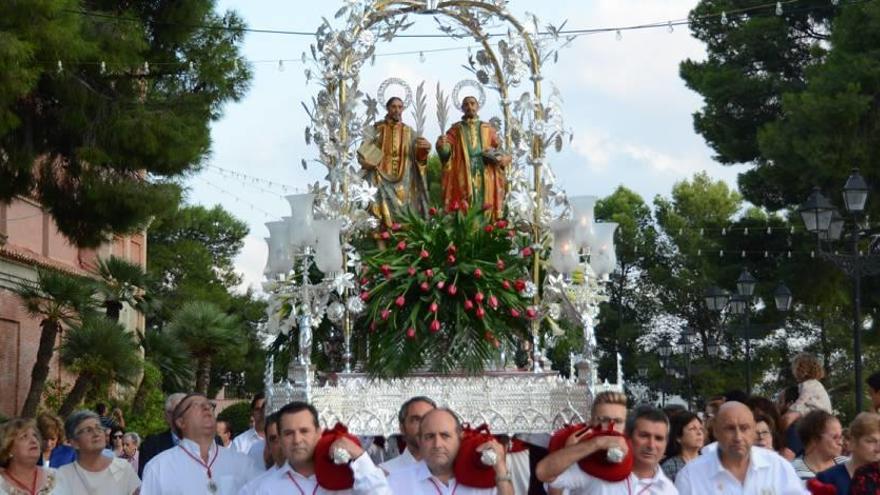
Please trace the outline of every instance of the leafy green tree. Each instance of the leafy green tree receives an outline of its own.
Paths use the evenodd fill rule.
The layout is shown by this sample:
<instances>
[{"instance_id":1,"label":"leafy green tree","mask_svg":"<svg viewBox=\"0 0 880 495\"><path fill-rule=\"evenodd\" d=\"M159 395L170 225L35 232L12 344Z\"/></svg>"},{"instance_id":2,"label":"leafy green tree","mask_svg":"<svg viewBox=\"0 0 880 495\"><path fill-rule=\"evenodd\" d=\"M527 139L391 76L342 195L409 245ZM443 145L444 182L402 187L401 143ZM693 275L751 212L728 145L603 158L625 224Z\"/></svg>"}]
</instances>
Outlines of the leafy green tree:
<instances>
[{"instance_id":1,"label":"leafy green tree","mask_svg":"<svg viewBox=\"0 0 880 495\"><path fill-rule=\"evenodd\" d=\"M196 376L195 391L208 394L213 361L219 356L241 352L244 339L241 326L236 318L223 312L221 308L210 302L187 302L176 312L169 325L168 332L181 342L196 362Z\"/></svg>"},{"instance_id":2,"label":"leafy green tree","mask_svg":"<svg viewBox=\"0 0 880 495\"><path fill-rule=\"evenodd\" d=\"M108 259L98 259L96 273L99 277L96 283L96 288L105 310L106 316L113 321L118 321L123 305L127 304L132 307L139 307L143 302L143 291L146 286L147 277L143 268L139 265L128 261L123 258L111 255Z\"/></svg>"},{"instance_id":3,"label":"leafy green tree","mask_svg":"<svg viewBox=\"0 0 880 495\"><path fill-rule=\"evenodd\" d=\"M93 285L84 279L52 270L39 270L37 280L33 282L24 282L14 289L30 315L40 321L41 333L35 361L31 373L31 382L21 413L22 417L33 417L36 413L49 372L50 361L54 353L57 336L64 326L69 326L79 321L83 314L93 311Z\"/></svg>"},{"instance_id":4,"label":"leafy green tree","mask_svg":"<svg viewBox=\"0 0 880 495\"><path fill-rule=\"evenodd\" d=\"M170 181L194 170L210 150L210 124L220 116L223 103L240 99L247 87L251 71L238 52L245 23L233 12L215 13L215 0L160 0L149 2L119 2L103 0L20 0L0 2L0 201L31 193L51 212L61 232L80 246L97 246L112 234L141 230L153 216L179 201L179 187Z\"/></svg>"},{"instance_id":5,"label":"leafy green tree","mask_svg":"<svg viewBox=\"0 0 880 495\"><path fill-rule=\"evenodd\" d=\"M100 384L119 383L132 386L142 368L142 363L133 334L127 331L118 323L107 318L95 315L83 319L81 323L73 326L64 336L59 355L62 364L69 370L77 374L76 381L58 411L59 415L66 417L79 405L90 391Z\"/></svg>"},{"instance_id":6,"label":"leafy green tree","mask_svg":"<svg viewBox=\"0 0 880 495\"><path fill-rule=\"evenodd\" d=\"M181 343L168 333L155 330L146 330L143 335L138 335L139 344L143 351L145 363L157 372L158 378L155 382L145 373L138 387L133 400L133 410L139 410L146 405L153 388L177 391L187 390L193 381L194 371L191 358Z\"/></svg>"}]
</instances>

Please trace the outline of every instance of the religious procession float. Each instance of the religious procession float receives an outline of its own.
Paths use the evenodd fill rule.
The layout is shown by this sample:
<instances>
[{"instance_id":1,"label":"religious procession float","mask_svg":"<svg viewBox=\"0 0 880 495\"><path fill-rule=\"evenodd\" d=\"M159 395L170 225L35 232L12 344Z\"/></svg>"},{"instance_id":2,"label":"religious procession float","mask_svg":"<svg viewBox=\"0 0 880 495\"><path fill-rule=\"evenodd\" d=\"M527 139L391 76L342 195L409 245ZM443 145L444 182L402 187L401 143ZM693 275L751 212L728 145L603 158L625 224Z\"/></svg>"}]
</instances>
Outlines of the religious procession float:
<instances>
[{"instance_id":1,"label":"religious procession float","mask_svg":"<svg viewBox=\"0 0 880 495\"><path fill-rule=\"evenodd\" d=\"M570 136L563 126L561 97L542 80L542 65L556 61L558 50L570 41L557 26L544 24L531 14L521 23L501 0L351 0L318 28L316 41L303 56L307 78L318 86L316 96L302 105L310 118L304 140L318 149L316 158L301 161L327 167L326 183L310 186L308 193L290 195L291 216L267 224L269 252L264 288L270 295L270 331L275 337L275 352L265 374L268 413L296 399L314 404L326 428L342 422L354 435L387 436L398 433L397 407L412 396L427 396L456 411L467 424L488 424L495 434L547 433L586 419L593 393L623 387L620 375L614 385L596 383L594 323L603 294L603 281L616 264L613 243L615 223L593 221L594 196L566 197L556 183L546 154L560 150ZM408 30L412 16L431 16L442 34L480 46L465 61L469 76L449 90L434 82L433 111L441 136L424 136L429 107L425 83L390 77L377 88L362 88L359 75L370 67L377 45ZM550 369L546 353L559 339L575 334L583 342L566 375ZM486 91L495 91L501 108L486 107Z\"/></svg>"}]
</instances>

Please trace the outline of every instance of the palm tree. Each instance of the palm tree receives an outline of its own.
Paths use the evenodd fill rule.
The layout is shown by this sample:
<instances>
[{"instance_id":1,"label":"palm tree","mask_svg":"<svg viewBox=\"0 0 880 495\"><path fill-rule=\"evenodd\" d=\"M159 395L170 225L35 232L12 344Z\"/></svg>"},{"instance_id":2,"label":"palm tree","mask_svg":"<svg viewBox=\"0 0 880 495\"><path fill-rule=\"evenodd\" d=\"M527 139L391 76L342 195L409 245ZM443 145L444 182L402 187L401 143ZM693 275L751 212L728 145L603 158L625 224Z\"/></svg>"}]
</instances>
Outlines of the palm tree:
<instances>
[{"instance_id":1,"label":"palm tree","mask_svg":"<svg viewBox=\"0 0 880 495\"><path fill-rule=\"evenodd\" d=\"M169 325L170 333L187 348L191 356L195 359L197 364L196 377L196 391L207 394L210 380L212 362L215 356L229 352L235 352L245 346L245 341L242 335L240 326L236 318L223 312L219 307L212 303L196 301L184 304L174 315Z\"/></svg>"},{"instance_id":2,"label":"palm tree","mask_svg":"<svg viewBox=\"0 0 880 495\"><path fill-rule=\"evenodd\" d=\"M93 305L94 289L92 284L82 278L69 275L53 270L39 270L37 281L20 283L14 290L21 299L26 309L31 316L40 320L41 333L35 362L32 369L30 386L21 413L21 417L31 417L35 415L41 399L44 385L48 377L50 362L54 352L56 338L64 325L70 325L76 322L86 313L94 311Z\"/></svg>"},{"instance_id":3,"label":"palm tree","mask_svg":"<svg viewBox=\"0 0 880 495\"><path fill-rule=\"evenodd\" d=\"M97 315L93 315L83 319L81 324L73 326L64 337L60 350L60 362L71 371L78 373L76 381L57 412L63 417L71 413L82 401L91 390L100 383L115 382L133 386L141 369L142 363L138 350L138 346L132 334L118 323Z\"/></svg>"},{"instance_id":4,"label":"palm tree","mask_svg":"<svg viewBox=\"0 0 880 495\"><path fill-rule=\"evenodd\" d=\"M194 373L190 355L180 342L167 332L162 332L155 330L148 330L142 335L138 334L140 345L144 353L144 360L156 368L162 376L162 383L167 385L166 389L179 391L186 390L191 386ZM132 404L133 410L143 410L149 390L147 381L145 376L139 385Z\"/></svg>"},{"instance_id":5,"label":"palm tree","mask_svg":"<svg viewBox=\"0 0 880 495\"><path fill-rule=\"evenodd\" d=\"M144 302L142 293L146 285L147 275L141 266L116 256L111 255L108 259L98 259L96 274L100 277L96 285L99 294L103 300L107 318L118 322L121 310L126 303L133 307L137 307Z\"/></svg>"}]
</instances>

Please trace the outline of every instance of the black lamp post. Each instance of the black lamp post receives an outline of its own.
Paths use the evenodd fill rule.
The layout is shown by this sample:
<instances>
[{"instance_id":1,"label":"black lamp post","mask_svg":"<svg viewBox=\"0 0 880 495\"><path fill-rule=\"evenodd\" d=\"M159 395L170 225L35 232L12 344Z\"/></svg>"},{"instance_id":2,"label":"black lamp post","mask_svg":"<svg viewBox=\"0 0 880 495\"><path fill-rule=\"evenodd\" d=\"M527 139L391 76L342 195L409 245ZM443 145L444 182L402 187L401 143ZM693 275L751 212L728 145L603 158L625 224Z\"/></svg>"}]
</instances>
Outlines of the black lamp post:
<instances>
[{"instance_id":1,"label":"black lamp post","mask_svg":"<svg viewBox=\"0 0 880 495\"><path fill-rule=\"evenodd\" d=\"M695 334L692 329L686 327L678 342L680 352L685 355L686 363L685 371L687 382L688 395L687 400L689 410L692 410L693 390L692 377L691 354L693 343L693 339Z\"/></svg>"},{"instance_id":2,"label":"black lamp post","mask_svg":"<svg viewBox=\"0 0 880 495\"><path fill-rule=\"evenodd\" d=\"M751 309L753 302L755 288L758 281L747 269L743 269L736 282L738 292L732 296L723 289L716 287L712 287L706 291L705 298L707 308L718 313L727 308L733 313L744 317L744 337L746 345L746 362L747 366L746 381L746 393L751 396L752 378L751 345L752 336L751 329ZM774 292L774 301L778 311L785 312L790 308L792 301L791 292L784 284L780 284ZM715 347L714 352L717 356L718 350L718 343L713 341L707 345ZM709 348L710 356L714 350Z\"/></svg>"},{"instance_id":3,"label":"black lamp post","mask_svg":"<svg viewBox=\"0 0 880 495\"><path fill-rule=\"evenodd\" d=\"M829 252L822 249L822 241L834 241L840 238L844 225L843 219L816 187L806 202L800 206L798 210L808 231L816 235L820 255L825 259L830 261L853 280L853 319L852 323L856 404L856 412L863 411L862 355L861 344L861 277L880 273L880 256L870 253L866 255L860 254L859 245L862 233L860 223L868 196L869 188L864 179L855 168L843 187L843 199L847 211L852 217L851 243L852 253L848 255Z\"/></svg>"},{"instance_id":4,"label":"black lamp post","mask_svg":"<svg viewBox=\"0 0 880 495\"><path fill-rule=\"evenodd\" d=\"M658 352L661 358L661 363L664 367L664 381L662 393L662 404L665 408L666 402L666 396L668 392L668 372L665 368L669 366L669 359L673 352L672 345L667 341L666 341L658 347Z\"/></svg>"}]
</instances>

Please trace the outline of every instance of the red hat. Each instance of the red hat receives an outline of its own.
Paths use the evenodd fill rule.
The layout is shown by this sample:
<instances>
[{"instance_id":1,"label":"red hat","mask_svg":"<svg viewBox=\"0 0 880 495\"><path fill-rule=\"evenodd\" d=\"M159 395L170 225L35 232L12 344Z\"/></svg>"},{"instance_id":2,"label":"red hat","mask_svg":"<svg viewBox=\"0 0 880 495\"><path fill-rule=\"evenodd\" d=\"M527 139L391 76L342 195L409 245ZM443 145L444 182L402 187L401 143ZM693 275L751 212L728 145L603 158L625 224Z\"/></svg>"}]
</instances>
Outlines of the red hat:
<instances>
[{"instance_id":1,"label":"red hat","mask_svg":"<svg viewBox=\"0 0 880 495\"><path fill-rule=\"evenodd\" d=\"M807 481L806 486L809 491L812 495L836 495L837 493L836 485L824 483L814 478Z\"/></svg>"},{"instance_id":2,"label":"red hat","mask_svg":"<svg viewBox=\"0 0 880 495\"><path fill-rule=\"evenodd\" d=\"M353 473L348 464L339 465L334 462L330 450L332 443L341 438L347 438L359 446L361 445L358 439L349 433L346 427L338 422L334 427L323 432L315 448L314 455L314 467L318 485L328 490L344 490L351 489L355 483Z\"/></svg>"},{"instance_id":3,"label":"red hat","mask_svg":"<svg viewBox=\"0 0 880 495\"><path fill-rule=\"evenodd\" d=\"M596 478L611 482L617 482L626 479L632 471L634 459L633 450L627 439L628 450L623 460L618 463L608 461L606 450L598 451L580 460L578 464L582 471ZM552 435L548 449L551 452L563 448L569 436L586 428L584 423L566 426ZM589 432L581 438L580 442L588 441L598 436L614 436L625 437L622 433L615 431L610 424L607 430L600 427L589 427Z\"/></svg>"},{"instance_id":4,"label":"red hat","mask_svg":"<svg viewBox=\"0 0 880 495\"><path fill-rule=\"evenodd\" d=\"M496 484L494 467L485 465L481 460L481 453L476 450L481 445L494 439L485 423L473 430L468 424L464 426L459 450L455 460L453 468L455 479L462 485L475 488L494 488Z\"/></svg>"}]
</instances>

